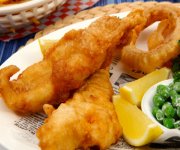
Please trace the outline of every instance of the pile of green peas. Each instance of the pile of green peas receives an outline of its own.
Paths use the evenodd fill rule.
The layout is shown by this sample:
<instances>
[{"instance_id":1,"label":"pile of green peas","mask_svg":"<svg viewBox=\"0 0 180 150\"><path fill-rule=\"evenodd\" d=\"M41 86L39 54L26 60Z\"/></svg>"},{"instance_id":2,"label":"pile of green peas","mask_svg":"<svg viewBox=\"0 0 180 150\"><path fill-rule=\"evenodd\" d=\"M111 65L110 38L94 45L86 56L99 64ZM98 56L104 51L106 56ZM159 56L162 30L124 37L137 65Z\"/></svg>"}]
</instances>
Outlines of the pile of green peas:
<instances>
[{"instance_id":1,"label":"pile of green peas","mask_svg":"<svg viewBox=\"0 0 180 150\"><path fill-rule=\"evenodd\" d=\"M180 129L180 54L178 57L173 60L172 72L173 76L173 81L171 84L167 85L158 85L156 91L156 92L153 98L153 104L152 113L156 120L166 127L170 129L171 129L175 128ZM180 39L178 42L178 43L180 47Z\"/></svg>"},{"instance_id":2,"label":"pile of green peas","mask_svg":"<svg viewBox=\"0 0 180 150\"><path fill-rule=\"evenodd\" d=\"M153 104L152 113L156 120L166 127L172 129L172 128L176 128L180 129L180 82L178 81L179 82L174 82L168 85L158 85L156 91L156 92L153 98Z\"/></svg>"}]
</instances>

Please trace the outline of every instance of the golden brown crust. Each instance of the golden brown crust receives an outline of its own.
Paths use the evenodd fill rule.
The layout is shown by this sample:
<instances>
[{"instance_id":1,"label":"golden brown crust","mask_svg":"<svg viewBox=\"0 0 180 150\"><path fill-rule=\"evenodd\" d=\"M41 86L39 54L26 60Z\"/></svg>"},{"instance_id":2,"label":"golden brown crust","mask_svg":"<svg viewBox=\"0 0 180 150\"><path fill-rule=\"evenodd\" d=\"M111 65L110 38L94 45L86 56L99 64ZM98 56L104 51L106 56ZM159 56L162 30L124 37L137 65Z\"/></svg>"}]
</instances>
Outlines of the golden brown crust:
<instances>
[{"instance_id":1,"label":"golden brown crust","mask_svg":"<svg viewBox=\"0 0 180 150\"><path fill-rule=\"evenodd\" d=\"M133 69L147 73L152 71L160 67L171 59L175 57L180 53L178 44L178 40L180 39L179 29L180 31L180 18L177 13L173 9L173 7L167 7L169 6L164 7L162 5L154 7L144 10L144 15L147 20L140 27L140 31L139 29L137 33L136 31L137 36L142 30L148 26L156 21L163 21L163 23L164 24L160 23L158 29L150 36L149 41L149 46L151 49L151 51L146 51L136 48L135 44L136 40L135 40L129 44L125 45L122 50L121 60L127 65ZM161 32L160 29L164 29ZM152 42L155 40L156 42L157 43ZM165 20L167 21L165 23L164 20ZM155 38L153 41L152 38Z\"/></svg>"},{"instance_id":2,"label":"golden brown crust","mask_svg":"<svg viewBox=\"0 0 180 150\"><path fill-rule=\"evenodd\" d=\"M125 31L133 28L142 22L142 17L140 12L137 16L130 16L121 20L116 17L106 16L100 18L94 22L88 27L84 29L80 30L72 30L64 35L57 43L46 52L45 58L41 61L29 67L19 76L17 80L9 81L4 70L0 71L1 80L7 84L5 86L0 84L1 92L6 103L10 103L9 107L16 112L25 113L33 112L37 112L42 110L43 104L58 104L65 101L69 96L71 92L83 85L87 78L100 68L104 68L110 64L112 57L113 49L119 42Z\"/></svg>"},{"instance_id":3,"label":"golden brown crust","mask_svg":"<svg viewBox=\"0 0 180 150\"><path fill-rule=\"evenodd\" d=\"M24 0L0 0L0 5L3 4L9 4L16 3L22 1L26 1Z\"/></svg>"},{"instance_id":4,"label":"golden brown crust","mask_svg":"<svg viewBox=\"0 0 180 150\"><path fill-rule=\"evenodd\" d=\"M117 141L122 133L113 105L111 102L113 92L111 84L109 80L109 75L108 70L98 70L92 77L88 79L84 86L79 89L74 95L72 99L70 99L65 103L60 105L57 110L53 111L51 115L46 119L45 124L41 126L38 130L37 135L39 139L41 149L46 150L72 150L80 148L85 149L95 146L97 146L101 149L105 149Z\"/></svg>"}]
</instances>

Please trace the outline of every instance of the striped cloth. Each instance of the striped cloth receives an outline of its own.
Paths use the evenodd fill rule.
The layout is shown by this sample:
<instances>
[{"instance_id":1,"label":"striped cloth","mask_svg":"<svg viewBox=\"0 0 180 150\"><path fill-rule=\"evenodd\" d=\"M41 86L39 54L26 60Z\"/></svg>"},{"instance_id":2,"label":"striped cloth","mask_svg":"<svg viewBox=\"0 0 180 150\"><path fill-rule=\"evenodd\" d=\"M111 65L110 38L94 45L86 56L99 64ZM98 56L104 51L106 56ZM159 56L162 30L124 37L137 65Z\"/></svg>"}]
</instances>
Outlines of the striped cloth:
<instances>
[{"instance_id":1,"label":"striped cloth","mask_svg":"<svg viewBox=\"0 0 180 150\"><path fill-rule=\"evenodd\" d=\"M8 42L1 42L0 40L0 65L14 53L19 49L19 47L23 46L28 40L28 39L33 38L35 34L30 34L32 35L29 35L23 38L15 40L12 40ZM143 1L143 0L101 0L92 7L100 6L103 6L109 4L116 4L124 2L128 2ZM167 1L174 2L180 2L180 0L169 0ZM156 0L159 2L164 1L162 0ZM146 1L147 1L149 0L144 0ZM164 0L166 1L168 0Z\"/></svg>"}]
</instances>

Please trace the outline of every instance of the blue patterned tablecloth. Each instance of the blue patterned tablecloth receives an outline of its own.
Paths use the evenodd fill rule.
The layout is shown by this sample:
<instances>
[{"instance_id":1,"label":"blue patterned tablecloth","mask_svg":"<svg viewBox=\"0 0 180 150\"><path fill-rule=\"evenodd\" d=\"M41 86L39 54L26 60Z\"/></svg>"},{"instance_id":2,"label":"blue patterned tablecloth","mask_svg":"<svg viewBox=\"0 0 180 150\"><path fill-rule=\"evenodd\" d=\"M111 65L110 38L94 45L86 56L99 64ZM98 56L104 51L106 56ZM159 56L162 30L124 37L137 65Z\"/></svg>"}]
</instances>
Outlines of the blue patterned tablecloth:
<instances>
[{"instance_id":1,"label":"blue patterned tablecloth","mask_svg":"<svg viewBox=\"0 0 180 150\"><path fill-rule=\"evenodd\" d=\"M12 40L8 42L1 42L0 40L0 65L14 53L19 49L19 47L23 46L28 40L28 39L33 38L35 34L31 34L31 35L25 37L17 40ZM92 7L100 6L103 6L109 4L114 4L112 3L116 4L124 2L128 2L143 1L143 0L101 0ZM165 1L176 2L180 2L180 0L167 0ZM157 0L159 2L164 0ZM149 0L144 0L146 1L147 1Z\"/></svg>"}]
</instances>

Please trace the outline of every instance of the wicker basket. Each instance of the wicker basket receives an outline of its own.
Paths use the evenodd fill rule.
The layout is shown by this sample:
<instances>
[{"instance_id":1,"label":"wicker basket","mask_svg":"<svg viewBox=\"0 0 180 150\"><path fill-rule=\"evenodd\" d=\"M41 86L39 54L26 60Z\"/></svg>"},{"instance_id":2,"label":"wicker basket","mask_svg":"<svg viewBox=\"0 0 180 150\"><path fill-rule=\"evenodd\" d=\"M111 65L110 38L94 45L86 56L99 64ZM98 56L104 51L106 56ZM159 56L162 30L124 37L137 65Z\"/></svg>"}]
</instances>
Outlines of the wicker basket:
<instances>
[{"instance_id":1,"label":"wicker basket","mask_svg":"<svg viewBox=\"0 0 180 150\"><path fill-rule=\"evenodd\" d=\"M32 23L32 20L36 21L37 20L49 14L54 11L57 7L65 3L66 0L30 0L22 3L4 6L0 7L0 33L5 33L21 27L27 24Z\"/></svg>"}]
</instances>

